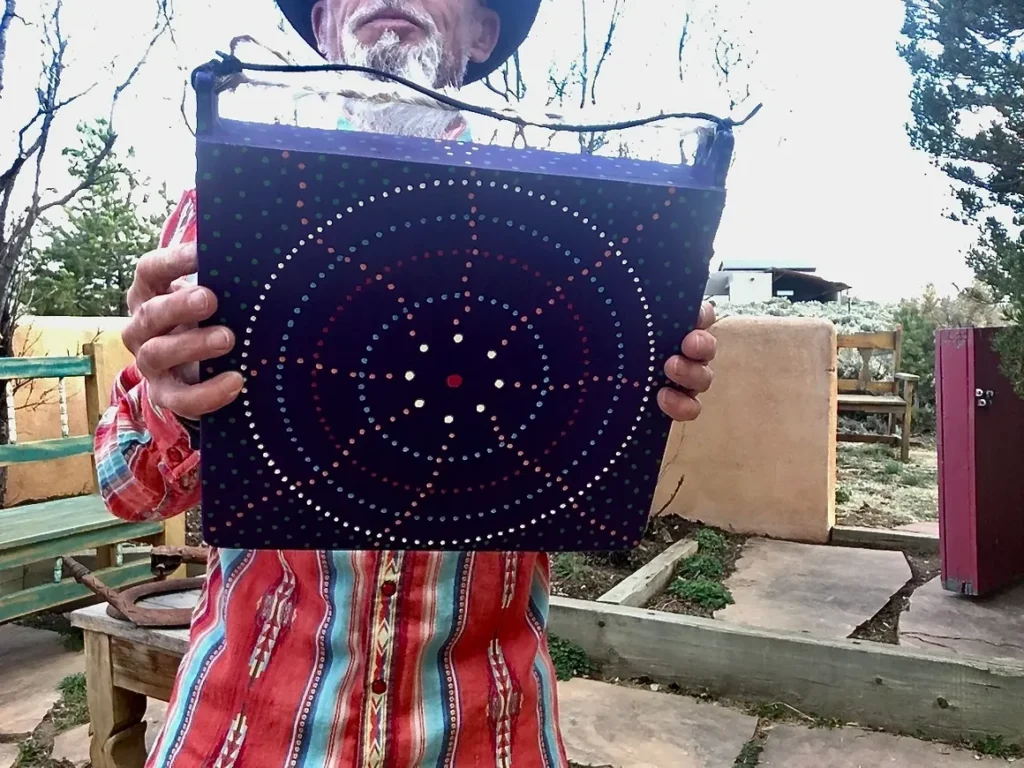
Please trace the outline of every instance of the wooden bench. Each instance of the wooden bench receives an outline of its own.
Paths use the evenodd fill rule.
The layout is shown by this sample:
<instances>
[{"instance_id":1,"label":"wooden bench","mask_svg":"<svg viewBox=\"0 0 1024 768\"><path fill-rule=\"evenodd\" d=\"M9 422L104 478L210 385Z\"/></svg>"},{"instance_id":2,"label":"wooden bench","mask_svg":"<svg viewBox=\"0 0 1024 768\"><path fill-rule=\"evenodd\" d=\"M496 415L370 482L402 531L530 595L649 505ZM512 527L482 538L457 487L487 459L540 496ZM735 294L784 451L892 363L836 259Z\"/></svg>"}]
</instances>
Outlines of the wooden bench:
<instances>
[{"instance_id":1,"label":"wooden bench","mask_svg":"<svg viewBox=\"0 0 1024 768\"><path fill-rule=\"evenodd\" d=\"M94 574L108 586L116 588L153 579L148 558L126 563L119 545L128 542L183 545L185 536L184 515L165 522L128 523L110 514L98 493L93 462L94 494L23 505L0 510L0 575L23 572L26 567L48 562L53 562L53 576L49 583L26 587L15 580L14 586L0 591L0 623L92 597L92 593L62 571L60 557L95 549ZM83 357L0 358L0 382L37 379L57 379L61 411L61 438L24 443L0 444L0 468L23 463L37 463L62 458L93 453L93 433L109 400L98 383L104 370L102 346L85 345ZM89 435L69 436L64 378L84 377Z\"/></svg>"},{"instance_id":2,"label":"wooden bench","mask_svg":"<svg viewBox=\"0 0 1024 768\"><path fill-rule=\"evenodd\" d=\"M843 334L838 336L838 349L857 349L860 353L862 361L858 379L839 379L838 384L838 411L888 415L888 427L886 433L870 433L838 432L838 440L850 442L874 442L901 446L901 461L908 462L915 390L919 376L900 372L901 363L902 327L894 331L859 334ZM894 377L876 381L872 376L871 361L876 352L892 353ZM901 435L896 435L896 423L901 425Z\"/></svg>"}]
</instances>

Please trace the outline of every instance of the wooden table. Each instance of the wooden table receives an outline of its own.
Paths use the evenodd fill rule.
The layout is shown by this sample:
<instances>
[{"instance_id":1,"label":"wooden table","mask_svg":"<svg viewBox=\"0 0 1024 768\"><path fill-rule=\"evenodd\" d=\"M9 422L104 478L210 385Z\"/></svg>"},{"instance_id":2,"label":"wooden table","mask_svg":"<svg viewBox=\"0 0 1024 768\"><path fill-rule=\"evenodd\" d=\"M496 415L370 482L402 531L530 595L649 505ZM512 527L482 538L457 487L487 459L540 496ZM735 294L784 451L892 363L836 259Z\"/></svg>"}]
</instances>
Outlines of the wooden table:
<instances>
[{"instance_id":1,"label":"wooden table","mask_svg":"<svg viewBox=\"0 0 1024 768\"><path fill-rule=\"evenodd\" d=\"M91 727L90 756L93 768L143 768L146 757L146 724L143 720L147 706L147 696L168 702L179 664L188 648L188 630L168 630L142 629L107 616L105 603L76 611L71 614L71 623L84 631L88 699ZM143 605L180 608L195 606L199 593L195 591L157 597L139 602Z\"/></svg>"}]
</instances>

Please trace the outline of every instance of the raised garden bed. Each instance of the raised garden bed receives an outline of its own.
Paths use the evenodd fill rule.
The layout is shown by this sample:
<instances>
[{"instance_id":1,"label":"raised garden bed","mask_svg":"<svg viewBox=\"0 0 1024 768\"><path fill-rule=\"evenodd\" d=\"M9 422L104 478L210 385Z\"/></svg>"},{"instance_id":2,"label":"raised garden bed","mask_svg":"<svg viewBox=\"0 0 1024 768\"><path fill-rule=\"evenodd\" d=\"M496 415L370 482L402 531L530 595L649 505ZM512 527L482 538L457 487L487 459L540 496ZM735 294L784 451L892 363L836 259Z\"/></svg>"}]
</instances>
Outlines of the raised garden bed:
<instances>
[{"instance_id":1,"label":"raised garden bed","mask_svg":"<svg viewBox=\"0 0 1024 768\"><path fill-rule=\"evenodd\" d=\"M1008 744L1024 744L1024 663L917 651L896 646L898 621L913 590L938 573L937 547L919 546L905 552L913 577L876 615L859 627L849 640L820 639L802 633L760 630L711 619L715 609L703 601L680 597L679 580L695 577L721 582L731 574L747 537L724 534L669 517L670 533L665 536L656 520L642 550L626 556L584 555L574 562L587 568L585 579L576 571L566 571L551 602L550 628L561 654L582 674L591 673L607 679L642 680L692 693L701 691L713 697L795 708L819 718L955 742L997 739ZM659 583L669 586L643 602L622 604L622 595L637 595L636 586L665 564L656 560L687 535L695 541L718 535L718 546L677 559ZM881 532L857 545L897 548L888 533ZM639 566L640 573L628 573L627 562ZM700 558L712 553L714 565Z\"/></svg>"},{"instance_id":2,"label":"raised garden bed","mask_svg":"<svg viewBox=\"0 0 1024 768\"><path fill-rule=\"evenodd\" d=\"M652 519L639 547L628 552L559 553L552 556L551 573L551 586L553 595L586 600L595 600L621 581L651 561L673 544L681 540L701 526L677 516L663 516Z\"/></svg>"}]
</instances>

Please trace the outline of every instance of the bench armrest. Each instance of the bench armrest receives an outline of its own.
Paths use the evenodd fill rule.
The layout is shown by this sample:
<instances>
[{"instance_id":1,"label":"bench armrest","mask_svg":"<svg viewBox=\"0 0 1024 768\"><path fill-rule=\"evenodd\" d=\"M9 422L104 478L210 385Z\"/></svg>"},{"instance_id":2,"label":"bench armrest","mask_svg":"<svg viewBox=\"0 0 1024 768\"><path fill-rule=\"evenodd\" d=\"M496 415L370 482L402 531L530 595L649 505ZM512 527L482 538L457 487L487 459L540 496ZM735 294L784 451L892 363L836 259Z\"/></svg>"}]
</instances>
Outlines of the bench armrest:
<instances>
[{"instance_id":1,"label":"bench armrest","mask_svg":"<svg viewBox=\"0 0 1024 768\"><path fill-rule=\"evenodd\" d=\"M920 381L920 376L912 374L904 373L894 373L894 379L898 381L910 382L911 383L916 383Z\"/></svg>"}]
</instances>

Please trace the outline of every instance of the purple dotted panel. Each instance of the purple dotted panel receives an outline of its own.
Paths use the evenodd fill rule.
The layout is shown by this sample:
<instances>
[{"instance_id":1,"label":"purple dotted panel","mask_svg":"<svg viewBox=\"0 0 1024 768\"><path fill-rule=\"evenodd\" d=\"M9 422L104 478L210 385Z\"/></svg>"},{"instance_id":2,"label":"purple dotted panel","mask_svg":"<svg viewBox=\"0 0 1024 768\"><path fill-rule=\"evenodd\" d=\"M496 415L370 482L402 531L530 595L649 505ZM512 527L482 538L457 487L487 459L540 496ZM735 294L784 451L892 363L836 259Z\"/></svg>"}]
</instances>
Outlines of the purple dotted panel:
<instances>
[{"instance_id":1,"label":"purple dotted panel","mask_svg":"<svg viewBox=\"0 0 1024 768\"><path fill-rule=\"evenodd\" d=\"M199 138L200 282L218 294L221 309L214 321L233 328L239 343L233 355L205 366L204 376L241 368L248 382L238 403L202 421L204 534L214 546L242 548L493 550L608 550L635 547L646 524L670 422L655 405L664 361L693 326L701 300L725 192L698 188L691 168L428 141L234 123ZM576 177L551 173L551 165L583 168ZM512 167L544 162L545 173Z\"/></svg>"}]
</instances>

